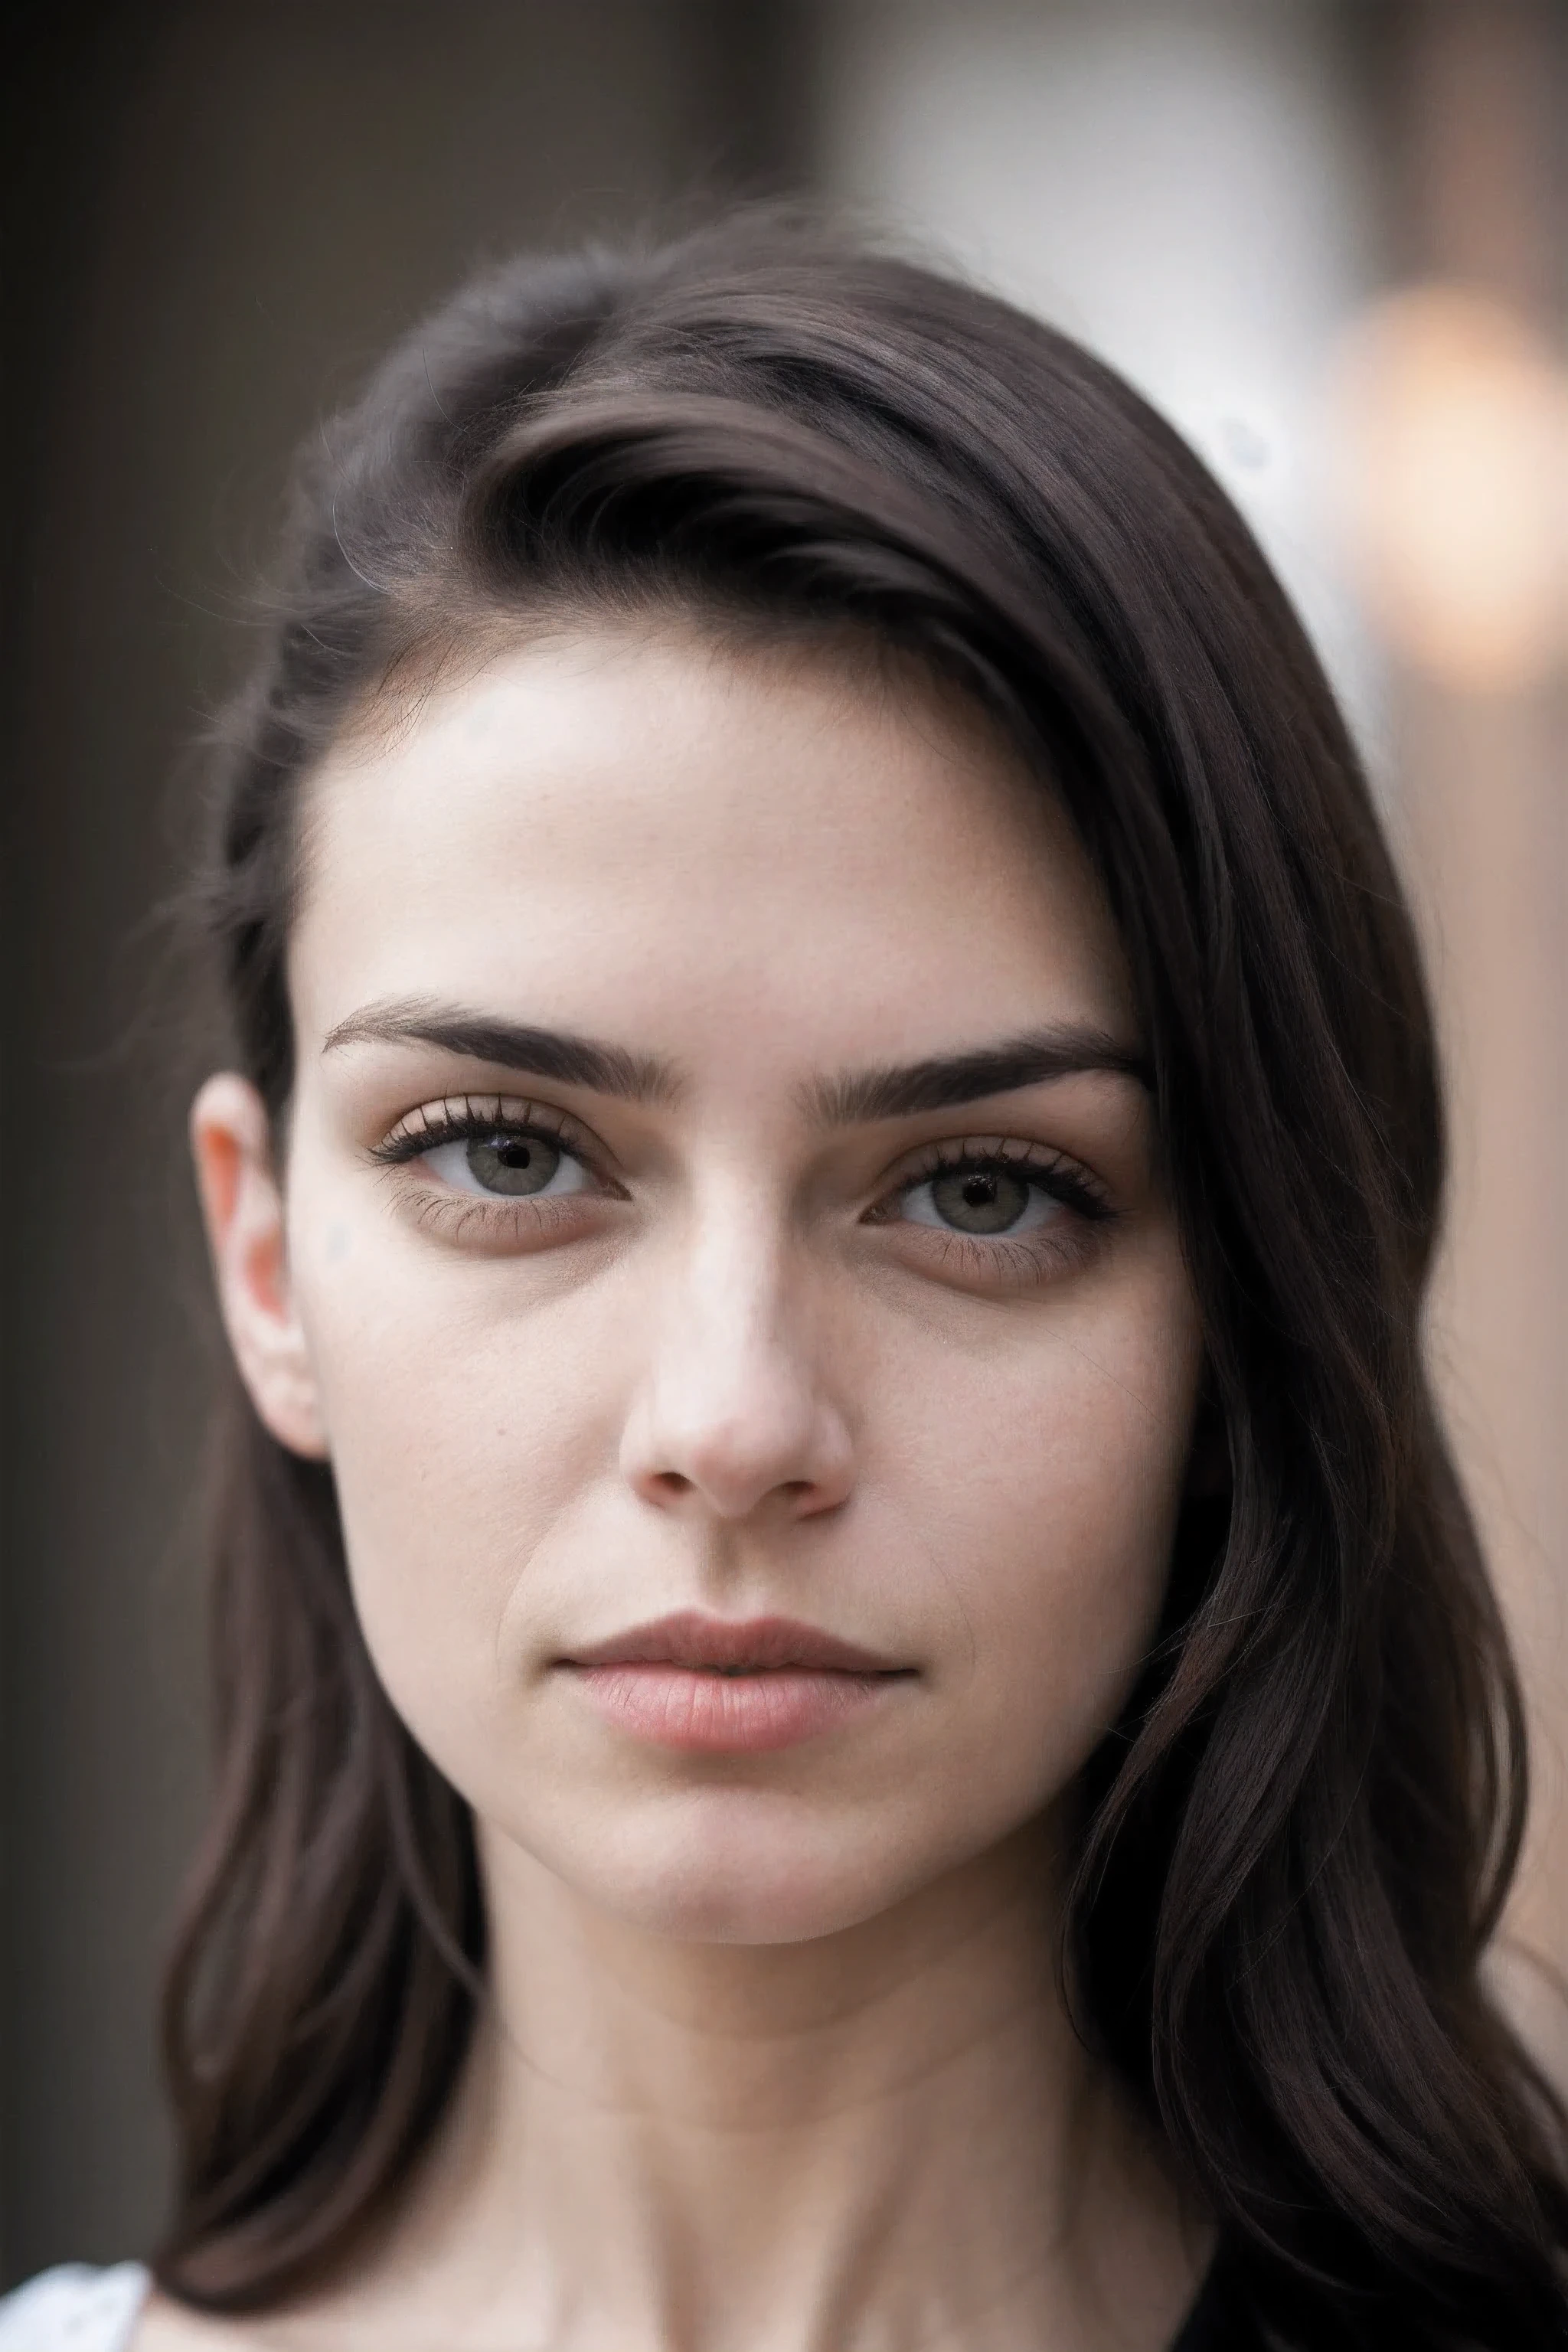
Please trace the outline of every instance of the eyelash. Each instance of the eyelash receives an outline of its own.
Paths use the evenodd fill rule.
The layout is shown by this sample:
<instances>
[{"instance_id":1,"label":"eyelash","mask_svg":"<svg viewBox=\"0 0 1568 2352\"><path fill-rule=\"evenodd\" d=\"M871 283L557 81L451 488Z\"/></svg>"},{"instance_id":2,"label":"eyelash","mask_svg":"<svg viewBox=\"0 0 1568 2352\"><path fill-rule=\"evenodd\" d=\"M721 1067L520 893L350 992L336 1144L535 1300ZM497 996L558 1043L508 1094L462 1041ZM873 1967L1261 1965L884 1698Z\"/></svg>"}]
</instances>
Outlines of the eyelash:
<instances>
[{"instance_id":1,"label":"eyelash","mask_svg":"<svg viewBox=\"0 0 1568 2352\"><path fill-rule=\"evenodd\" d=\"M418 1108L371 1149L371 1157L392 1175L447 1145L487 1138L545 1141L581 1165L595 1179L595 1197L625 1197L603 1167L590 1139L567 1116L551 1108L499 1097L459 1097ZM457 1192L434 1179L412 1196L416 1223L450 1242L477 1241L503 1248L542 1239L554 1228L570 1228L579 1221L575 1202L585 1196L488 1198Z\"/></svg>"},{"instance_id":2,"label":"eyelash","mask_svg":"<svg viewBox=\"0 0 1568 2352\"><path fill-rule=\"evenodd\" d=\"M501 1135L519 1139L533 1138L562 1146L599 1175L586 1138L565 1115L549 1108L502 1097L463 1097L420 1108L393 1129L390 1135L371 1148L372 1156L384 1165L404 1165L448 1143Z\"/></svg>"},{"instance_id":3,"label":"eyelash","mask_svg":"<svg viewBox=\"0 0 1568 2352\"><path fill-rule=\"evenodd\" d=\"M1063 1154L1001 1137L991 1136L942 1141L927 1149L901 1168L879 1203L867 1213L866 1223L893 1224L892 1207L922 1185L945 1176L1005 1172L1028 1176L1048 1196L1073 1213L1070 1226L1036 1228L1022 1239L1003 1234L988 1242L953 1229L921 1228L940 1251L942 1264L973 1277L1035 1283L1085 1261L1097 1244L1098 1233L1119 1217L1102 1185L1079 1163Z\"/></svg>"},{"instance_id":4,"label":"eyelash","mask_svg":"<svg viewBox=\"0 0 1568 2352\"><path fill-rule=\"evenodd\" d=\"M1037 1281L1083 1259L1094 1244L1095 1232L1119 1216L1097 1178L1068 1156L997 1136L938 1142L904 1165L861 1222L922 1232L940 1251L942 1263L984 1277ZM583 1129L557 1109L504 1098L463 1097L420 1108L370 1150L372 1158L390 1171L407 1166L447 1145L495 1137L547 1141L578 1161L594 1178L599 1197L626 1197L605 1172ZM1034 1228L1026 1239L1008 1239L1005 1233L990 1240L896 1218L893 1209L919 1188L944 1176L994 1173L1025 1174L1073 1214L1070 1229ZM560 1219L564 1200L468 1196L434 1186L416 1202L419 1220L456 1241L479 1224L489 1238L519 1241L539 1235Z\"/></svg>"}]
</instances>

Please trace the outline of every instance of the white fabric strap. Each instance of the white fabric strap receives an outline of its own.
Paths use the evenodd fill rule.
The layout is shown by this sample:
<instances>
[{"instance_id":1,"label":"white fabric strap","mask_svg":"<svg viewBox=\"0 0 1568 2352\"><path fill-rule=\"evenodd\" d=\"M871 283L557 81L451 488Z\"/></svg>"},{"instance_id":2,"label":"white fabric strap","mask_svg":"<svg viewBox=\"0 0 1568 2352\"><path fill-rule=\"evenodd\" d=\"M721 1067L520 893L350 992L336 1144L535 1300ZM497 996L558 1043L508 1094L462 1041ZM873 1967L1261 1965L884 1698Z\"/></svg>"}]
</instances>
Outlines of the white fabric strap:
<instances>
[{"instance_id":1,"label":"white fabric strap","mask_svg":"<svg viewBox=\"0 0 1568 2352\"><path fill-rule=\"evenodd\" d=\"M140 2263L123 2263L105 2269L68 2263L45 2272L0 2300L0 2352L125 2352L149 2289L149 2274Z\"/></svg>"}]
</instances>

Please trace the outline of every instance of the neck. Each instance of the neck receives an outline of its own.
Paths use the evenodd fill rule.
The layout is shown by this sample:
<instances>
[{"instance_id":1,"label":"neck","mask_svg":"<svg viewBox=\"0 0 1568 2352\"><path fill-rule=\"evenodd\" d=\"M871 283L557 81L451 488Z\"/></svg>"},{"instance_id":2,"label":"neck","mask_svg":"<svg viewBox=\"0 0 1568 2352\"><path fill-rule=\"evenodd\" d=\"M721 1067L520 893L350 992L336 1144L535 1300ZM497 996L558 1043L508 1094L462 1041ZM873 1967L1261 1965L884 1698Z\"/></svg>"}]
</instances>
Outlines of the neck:
<instances>
[{"instance_id":1,"label":"neck","mask_svg":"<svg viewBox=\"0 0 1568 2352\"><path fill-rule=\"evenodd\" d=\"M382 2284L402 2342L414 2343L424 2311L432 2344L625 2346L689 2352L744 2343L753 2352L823 2352L849 2344L893 2352L961 2340L975 2352L1037 2345L1159 2347L1170 2338L1201 2264L1202 2235L1186 2230L1157 2162L1073 2031L1057 1989L1058 1913L1045 1839L1023 1836L871 1921L812 1943L765 1947L680 1943L607 1917L515 1847L492 1840L486 1853L494 1992L449 2119L394 2235Z\"/></svg>"}]
</instances>

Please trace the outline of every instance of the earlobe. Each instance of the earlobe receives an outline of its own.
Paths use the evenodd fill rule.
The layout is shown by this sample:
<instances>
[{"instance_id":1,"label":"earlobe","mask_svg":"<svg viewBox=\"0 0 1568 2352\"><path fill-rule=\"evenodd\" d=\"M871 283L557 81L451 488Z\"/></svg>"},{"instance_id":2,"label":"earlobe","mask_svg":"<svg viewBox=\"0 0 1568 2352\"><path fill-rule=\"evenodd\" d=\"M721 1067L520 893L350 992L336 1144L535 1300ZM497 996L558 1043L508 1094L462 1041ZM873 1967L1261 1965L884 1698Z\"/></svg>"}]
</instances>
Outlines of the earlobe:
<instances>
[{"instance_id":1,"label":"earlobe","mask_svg":"<svg viewBox=\"0 0 1568 2352\"><path fill-rule=\"evenodd\" d=\"M223 1318L241 1377L265 1426L282 1444L298 1454L322 1459L328 1451L309 1344L296 1310L289 1270L282 1190L274 1161L267 1109L255 1087L237 1075L224 1072L205 1081L194 1102L189 1124L195 1168Z\"/></svg>"}]
</instances>

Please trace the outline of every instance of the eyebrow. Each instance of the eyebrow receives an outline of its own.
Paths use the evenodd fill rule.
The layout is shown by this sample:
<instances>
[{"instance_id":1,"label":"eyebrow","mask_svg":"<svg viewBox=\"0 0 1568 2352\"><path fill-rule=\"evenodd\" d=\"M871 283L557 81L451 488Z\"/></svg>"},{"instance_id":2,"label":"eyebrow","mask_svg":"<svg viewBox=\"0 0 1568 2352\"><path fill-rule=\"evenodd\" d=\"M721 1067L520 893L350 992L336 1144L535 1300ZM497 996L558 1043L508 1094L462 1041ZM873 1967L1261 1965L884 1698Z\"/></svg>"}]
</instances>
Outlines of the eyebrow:
<instances>
[{"instance_id":1,"label":"eyebrow","mask_svg":"<svg viewBox=\"0 0 1568 2352\"><path fill-rule=\"evenodd\" d=\"M679 1091L679 1077L673 1065L569 1033L510 1022L458 1006L440 1005L426 1000L406 1000L367 1007L337 1024L325 1039L323 1053L359 1042L423 1043L454 1055L639 1104L668 1104Z\"/></svg>"},{"instance_id":2,"label":"eyebrow","mask_svg":"<svg viewBox=\"0 0 1568 2352\"><path fill-rule=\"evenodd\" d=\"M1145 1055L1107 1032L1089 1024L1061 1024L1023 1033L998 1044L819 1078L803 1091L803 1106L817 1124L836 1129L942 1110L1091 1071L1130 1077L1147 1089L1152 1081ZM368 1006L337 1024L325 1038L323 1053L357 1043L426 1044L452 1055L638 1104L668 1106L681 1092L681 1075L674 1064L600 1041L425 1000L405 1000Z\"/></svg>"},{"instance_id":3,"label":"eyebrow","mask_svg":"<svg viewBox=\"0 0 1568 2352\"><path fill-rule=\"evenodd\" d=\"M1110 1034L1087 1024L1062 1024L1027 1032L995 1045L922 1059L909 1065L888 1065L819 1081L811 1088L809 1107L823 1125L840 1127L942 1110L1087 1072L1106 1072L1131 1077L1147 1089L1152 1081L1145 1056Z\"/></svg>"}]
</instances>

